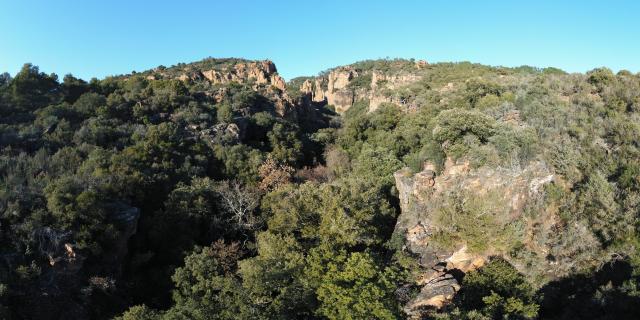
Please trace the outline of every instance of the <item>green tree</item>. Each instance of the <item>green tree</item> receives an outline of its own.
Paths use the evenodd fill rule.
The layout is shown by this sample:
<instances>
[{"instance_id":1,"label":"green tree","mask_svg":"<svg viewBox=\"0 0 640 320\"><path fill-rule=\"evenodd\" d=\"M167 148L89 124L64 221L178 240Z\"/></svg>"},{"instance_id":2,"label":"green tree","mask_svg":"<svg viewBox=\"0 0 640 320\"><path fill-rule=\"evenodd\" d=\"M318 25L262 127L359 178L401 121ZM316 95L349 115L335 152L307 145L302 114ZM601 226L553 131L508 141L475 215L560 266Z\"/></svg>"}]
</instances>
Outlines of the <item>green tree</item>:
<instances>
[{"instance_id":1,"label":"green tree","mask_svg":"<svg viewBox=\"0 0 640 320\"><path fill-rule=\"evenodd\" d=\"M47 207L51 213L54 220L54 225L63 230L71 231L76 244L80 249L88 249L95 255L102 253L103 247L116 237L118 232L109 216L108 197L97 188L88 188L84 182L73 176L64 176L49 184L45 189L47 200Z\"/></svg>"},{"instance_id":2,"label":"green tree","mask_svg":"<svg viewBox=\"0 0 640 320\"><path fill-rule=\"evenodd\" d=\"M305 266L304 255L299 244L293 236L279 235L267 231L257 235L257 246L258 256L239 261L239 273L242 279L242 283L252 304L259 310L261 314L273 318L294 318L308 316L313 310L313 294L299 281Z\"/></svg>"},{"instance_id":3,"label":"green tree","mask_svg":"<svg viewBox=\"0 0 640 320\"><path fill-rule=\"evenodd\" d=\"M455 157L459 157L467 153L470 146L468 141L478 141L475 143L486 143L490 137L494 135L496 130L496 121L490 117L478 111L472 110L452 109L450 110L442 111L435 120L436 125L433 130L433 138L440 144L447 154Z\"/></svg>"},{"instance_id":4,"label":"green tree","mask_svg":"<svg viewBox=\"0 0 640 320\"><path fill-rule=\"evenodd\" d=\"M462 289L459 295L457 305L466 310L480 310L485 314L495 319L499 318L514 319L532 319L537 317L539 307L534 300L534 291L531 285L527 281L522 274L518 273L509 263L496 257L483 267L475 271L469 272L465 277L462 284Z\"/></svg>"},{"instance_id":5,"label":"green tree","mask_svg":"<svg viewBox=\"0 0 640 320\"><path fill-rule=\"evenodd\" d=\"M11 99L18 107L20 111L33 111L38 108L45 107L48 103L57 102L60 97L60 90L56 74L47 75L39 71L38 67L31 64L25 64L20 71L15 76L11 82L9 89L11 94Z\"/></svg>"},{"instance_id":6,"label":"green tree","mask_svg":"<svg viewBox=\"0 0 640 320\"><path fill-rule=\"evenodd\" d=\"M73 105L73 109L83 116L88 117L96 114L99 107L106 105L106 101L105 97L99 94L90 92L82 95L75 101Z\"/></svg>"},{"instance_id":7,"label":"green tree","mask_svg":"<svg viewBox=\"0 0 640 320\"><path fill-rule=\"evenodd\" d=\"M158 320L162 318L159 312L155 311L156 310L151 309L144 305L137 305L130 308L121 316L114 318L114 320Z\"/></svg>"},{"instance_id":8,"label":"green tree","mask_svg":"<svg viewBox=\"0 0 640 320\"><path fill-rule=\"evenodd\" d=\"M185 258L185 267L177 268L172 278L175 284L173 295L175 306L166 313L165 318L170 319L252 319L253 308L247 304L247 299L239 283L232 274L235 269L235 264L239 256L238 245L228 246L217 244L197 250Z\"/></svg>"},{"instance_id":9,"label":"green tree","mask_svg":"<svg viewBox=\"0 0 640 320\"><path fill-rule=\"evenodd\" d=\"M400 317L399 309L394 295L397 284L397 273L389 268L381 269L368 253L352 253L347 260L342 263L334 263L330 264L320 286L317 290L318 299L320 304L316 313L329 319L396 319Z\"/></svg>"}]
</instances>

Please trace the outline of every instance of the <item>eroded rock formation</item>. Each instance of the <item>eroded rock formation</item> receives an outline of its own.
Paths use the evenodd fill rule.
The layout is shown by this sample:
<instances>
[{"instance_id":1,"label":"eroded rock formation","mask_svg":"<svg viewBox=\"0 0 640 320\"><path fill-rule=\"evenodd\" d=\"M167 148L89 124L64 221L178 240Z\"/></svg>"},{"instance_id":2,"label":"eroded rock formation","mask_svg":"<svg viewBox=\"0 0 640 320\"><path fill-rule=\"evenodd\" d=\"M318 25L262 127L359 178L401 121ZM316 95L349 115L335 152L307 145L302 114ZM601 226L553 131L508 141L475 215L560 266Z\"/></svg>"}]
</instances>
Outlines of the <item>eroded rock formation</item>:
<instances>
[{"instance_id":1,"label":"eroded rock formation","mask_svg":"<svg viewBox=\"0 0 640 320\"><path fill-rule=\"evenodd\" d=\"M177 78L184 81L189 80L199 80L206 79L213 84L225 84L233 82L244 83L254 80L256 85L271 85L280 90L285 90L286 84L283 78L278 75L275 64L268 59L263 61L258 61L242 63L238 63L228 67L220 69L213 69L198 71L192 71L184 73Z\"/></svg>"},{"instance_id":2,"label":"eroded rock formation","mask_svg":"<svg viewBox=\"0 0 640 320\"><path fill-rule=\"evenodd\" d=\"M437 174L435 166L427 162L421 172L413 174L407 167L395 173L396 186L398 190L402 212L398 219L395 232L404 238L403 250L416 258L420 267L415 283L420 289L419 294L405 305L405 313L414 318L419 318L430 310L442 308L451 301L460 288L460 278L466 273L484 265L491 256L502 256L506 254L501 246L488 243L485 249L469 248L464 239L459 239L453 244L444 244L436 240L436 234L450 226L442 225L442 219L437 216L443 214L443 208L452 204L447 200L455 195L464 194L462 201L491 197L493 206L498 207L496 220L506 225L516 222L521 223L527 228L533 228L535 223L524 216L525 208L540 199L544 184L552 182L555 177L543 162L533 162L523 169L516 170L500 168L471 168L468 161L455 162L449 158L441 173ZM544 255L545 248L531 248L531 251L539 251L540 255ZM517 261L513 261L514 267L524 269ZM445 214L453 215L458 214L449 210ZM526 239L521 239L528 245ZM500 224L493 226L499 228Z\"/></svg>"},{"instance_id":3,"label":"eroded rock formation","mask_svg":"<svg viewBox=\"0 0 640 320\"><path fill-rule=\"evenodd\" d=\"M335 107L335 110L339 113L345 113L355 102L363 100L369 102L369 111L374 111L383 103L393 103L399 105L405 104L404 99L392 96L388 94L389 91L395 89L414 83L422 79L422 75L412 72L415 70L390 73L377 70L369 70L365 71L359 70L349 66L334 69L325 76L316 78L315 81L307 80L300 87L301 92L310 96L312 101L317 102L324 102ZM429 65L426 61L421 60L415 63L416 70L424 68ZM358 82L356 85L354 81Z\"/></svg>"}]
</instances>

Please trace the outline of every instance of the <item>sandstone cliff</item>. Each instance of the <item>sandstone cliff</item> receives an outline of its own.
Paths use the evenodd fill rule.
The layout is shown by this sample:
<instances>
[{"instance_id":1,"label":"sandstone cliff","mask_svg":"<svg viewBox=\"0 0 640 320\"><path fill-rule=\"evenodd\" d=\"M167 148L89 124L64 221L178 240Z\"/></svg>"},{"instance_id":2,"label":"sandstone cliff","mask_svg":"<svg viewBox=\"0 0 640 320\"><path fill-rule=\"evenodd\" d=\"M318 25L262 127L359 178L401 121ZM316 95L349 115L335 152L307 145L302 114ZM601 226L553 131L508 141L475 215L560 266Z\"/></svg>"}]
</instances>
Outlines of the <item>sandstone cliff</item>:
<instances>
[{"instance_id":1,"label":"sandstone cliff","mask_svg":"<svg viewBox=\"0 0 640 320\"><path fill-rule=\"evenodd\" d=\"M542 205L545 184L555 183L556 177L543 162L535 162L522 169L488 168L471 168L468 162L448 159L442 172L438 174L434 165L427 163L421 172L413 174L407 167L394 174L402 212L398 219L395 233L405 240L402 250L416 259L420 269L416 271L415 283L420 289L419 294L405 305L405 312L412 317L419 318L431 310L441 308L449 303L461 286L460 280L465 273L483 266L492 256L499 256L507 260L521 272L534 279L539 279L540 284L568 273L578 262L570 258L574 252L589 251L588 243L570 245L562 242L562 236L555 232L557 224L561 223L555 210ZM569 227L571 231L588 237L585 225L577 224Z\"/></svg>"},{"instance_id":2,"label":"sandstone cliff","mask_svg":"<svg viewBox=\"0 0 640 320\"><path fill-rule=\"evenodd\" d=\"M257 85L271 85L280 90L285 90L285 82L283 78L278 75L275 64L268 59L263 61L243 62L217 69L193 70L186 71L176 78L184 81L191 80L200 80L205 79L214 84L227 84L232 82L245 83L252 81Z\"/></svg>"},{"instance_id":3,"label":"sandstone cliff","mask_svg":"<svg viewBox=\"0 0 640 320\"><path fill-rule=\"evenodd\" d=\"M400 97L396 97L389 94L390 91L419 81L422 77L419 71L428 66L426 61L420 60L409 70L384 71L375 69L369 70L362 70L352 66L341 67L331 70L328 74L318 77L314 81L308 80L301 85L300 91L310 97L313 102L333 105L337 113L345 113L355 102L364 101L369 102L369 111L375 110L383 103L391 103L403 105L407 102Z\"/></svg>"},{"instance_id":4,"label":"sandstone cliff","mask_svg":"<svg viewBox=\"0 0 640 320\"><path fill-rule=\"evenodd\" d=\"M278 73L275 65L271 60L255 61L236 59L210 59L190 64L182 64L168 68L157 68L143 73L147 80L175 79L192 83L205 83L206 85L198 87L204 89L202 93L210 97L217 103L223 100L229 91L227 85L233 83L249 85L254 90L270 100L273 104L274 110L280 116L295 119L314 116L314 108L306 101L299 101L291 97L288 93L285 80Z\"/></svg>"}]
</instances>

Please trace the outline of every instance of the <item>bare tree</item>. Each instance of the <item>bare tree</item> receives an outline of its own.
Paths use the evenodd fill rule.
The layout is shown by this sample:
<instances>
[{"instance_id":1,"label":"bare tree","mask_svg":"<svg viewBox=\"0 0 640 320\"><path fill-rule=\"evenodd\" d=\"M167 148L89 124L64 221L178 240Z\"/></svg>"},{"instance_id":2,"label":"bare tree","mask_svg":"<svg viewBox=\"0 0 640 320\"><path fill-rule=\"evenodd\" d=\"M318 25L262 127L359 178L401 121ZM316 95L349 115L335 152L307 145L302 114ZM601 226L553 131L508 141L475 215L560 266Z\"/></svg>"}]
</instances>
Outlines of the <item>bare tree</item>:
<instances>
[{"instance_id":1,"label":"bare tree","mask_svg":"<svg viewBox=\"0 0 640 320\"><path fill-rule=\"evenodd\" d=\"M33 231L32 237L37 244L39 253L49 259L49 262L52 266L63 258L65 252L69 259L75 257L71 244L65 243L71 234L70 232L64 232L53 229L49 227L42 227L44 228L39 228Z\"/></svg>"},{"instance_id":2,"label":"bare tree","mask_svg":"<svg viewBox=\"0 0 640 320\"><path fill-rule=\"evenodd\" d=\"M216 192L219 198L219 203L223 209L227 211L231 217L232 222L242 229L248 229L250 230L256 228L260 223L259 219L255 217L254 212L259 203L259 192L253 188L244 186L239 181L230 181L226 180L219 183L216 187Z\"/></svg>"}]
</instances>

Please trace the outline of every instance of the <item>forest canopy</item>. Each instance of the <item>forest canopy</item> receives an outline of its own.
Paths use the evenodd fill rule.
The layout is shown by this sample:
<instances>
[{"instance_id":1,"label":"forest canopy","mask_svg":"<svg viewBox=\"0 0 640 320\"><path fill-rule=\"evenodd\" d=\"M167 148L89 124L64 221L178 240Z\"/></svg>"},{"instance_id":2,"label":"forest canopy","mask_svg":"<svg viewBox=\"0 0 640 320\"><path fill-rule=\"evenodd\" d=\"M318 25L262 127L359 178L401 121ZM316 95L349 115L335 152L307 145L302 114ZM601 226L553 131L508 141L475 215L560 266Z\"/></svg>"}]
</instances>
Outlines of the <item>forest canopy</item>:
<instances>
[{"instance_id":1,"label":"forest canopy","mask_svg":"<svg viewBox=\"0 0 640 320\"><path fill-rule=\"evenodd\" d=\"M585 221L589 228L578 235L563 229L562 248L585 244L591 251L573 250L568 258L586 262L546 285L519 272L508 261L494 256L487 265L464 276L461 291L447 308L429 313L430 318L470 319L595 318L638 316L640 261L640 75L601 68L582 74L569 74L557 69L491 67L468 63L438 63L417 71L413 60L375 60L358 62L350 67L365 75L346 88L353 92L371 90L371 70L392 75L418 71L421 80L395 88L387 102L370 111L369 101L357 100L344 115L334 113L332 106L307 100L299 88L305 77L286 84L295 90L253 80L215 83L200 75L178 78L204 70L228 70L246 59L212 59L92 81L41 72L38 67L27 63L15 76L0 74L0 319L395 319L407 317L402 307L416 295L416 259L404 252L394 232L401 207L393 174L405 166L418 173L427 161L441 171L447 160L467 159L472 167L520 169L533 161L545 161L560 178L546 189L543 207L557 211L562 227ZM478 233L473 203L455 203L440 218L457 227L456 232L440 234L442 243L465 240L480 247L503 236L499 231ZM524 244L508 242L515 255ZM503 228L497 221L486 228Z\"/></svg>"}]
</instances>

